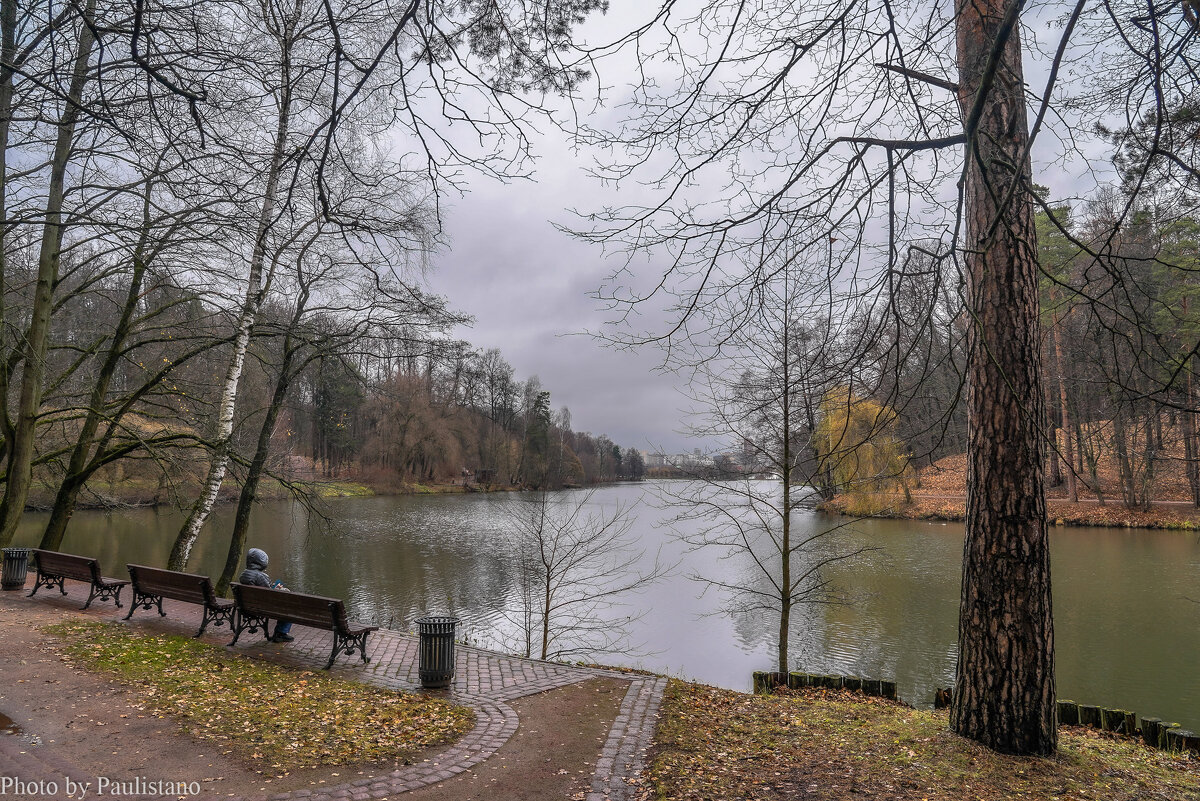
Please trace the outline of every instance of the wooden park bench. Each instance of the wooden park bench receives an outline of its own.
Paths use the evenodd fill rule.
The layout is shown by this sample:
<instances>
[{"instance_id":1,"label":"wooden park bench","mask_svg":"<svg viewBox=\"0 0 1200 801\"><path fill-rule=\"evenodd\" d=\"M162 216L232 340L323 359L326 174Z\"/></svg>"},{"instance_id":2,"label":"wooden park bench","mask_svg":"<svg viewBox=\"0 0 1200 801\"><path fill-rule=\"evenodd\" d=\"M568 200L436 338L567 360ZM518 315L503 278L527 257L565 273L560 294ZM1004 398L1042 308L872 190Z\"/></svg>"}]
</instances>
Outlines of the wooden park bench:
<instances>
[{"instance_id":1,"label":"wooden park bench","mask_svg":"<svg viewBox=\"0 0 1200 801\"><path fill-rule=\"evenodd\" d=\"M82 608L87 609L95 598L113 600L118 608L122 607L120 596L121 589L130 581L102 577L97 559L93 558L39 549L33 549L37 570L35 585L28 597L32 597L41 587L57 586L63 595L67 594L63 585L66 578L90 583L90 591L88 599Z\"/></svg>"},{"instance_id":2,"label":"wooden park bench","mask_svg":"<svg viewBox=\"0 0 1200 801\"><path fill-rule=\"evenodd\" d=\"M200 637L210 623L217 626L227 624L233 629L234 601L216 597L209 576L187 573L139 565L127 564L132 583L134 595L129 612L124 619L129 620L138 608L150 609L156 606L161 617L166 615L161 606L164 598L201 605L203 611L202 622L195 637Z\"/></svg>"},{"instance_id":3,"label":"wooden park bench","mask_svg":"<svg viewBox=\"0 0 1200 801\"><path fill-rule=\"evenodd\" d=\"M243 631L248 629L252 634L260 629L269 640L269 619L289 621L295 624L328 630L334 634L333 647L325 669L330 669L339 654L351 655L358 651L364 663L370 661L365 652L367 635L379 627L354 624L347 620L342 600L278 589L233 583L232 588L237 610L234 627L235 635L229 646L235 645Z\"/></svg>"}]
</instances>

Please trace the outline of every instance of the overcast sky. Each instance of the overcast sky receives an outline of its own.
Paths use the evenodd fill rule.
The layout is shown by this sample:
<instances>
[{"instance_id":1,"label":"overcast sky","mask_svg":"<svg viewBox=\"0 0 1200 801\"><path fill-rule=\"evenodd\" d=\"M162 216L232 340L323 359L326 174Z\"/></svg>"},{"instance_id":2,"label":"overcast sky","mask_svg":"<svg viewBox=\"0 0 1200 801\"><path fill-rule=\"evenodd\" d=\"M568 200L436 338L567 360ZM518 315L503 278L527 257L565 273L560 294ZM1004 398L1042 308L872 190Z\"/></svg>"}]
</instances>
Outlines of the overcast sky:
<instances>
[{"instance_id":1,"label":"overcast sky","mask_svg":"<svg viewBox=\"0 0 1200 801\"><path fill-rule=\"evenodd\" d=\"M613 350L585 332L602 329L605 317L587 294L596 290L613 267L598 247L578 241L554 228L550 220L569 222L565 207L585 201L589 180L559 145L551 143L538 168L537 180L505 184L479 179L466 197L454 201L444 217L449 245L435 260L430 282L434 290L447 296L456 309L474 316L476 325L459 333L478 348L498 347L522 380L536 374L551 393L552 408L570 407L574 430L608 434L618 445L646 450L664 448L671 452L702 445L678 433L684 419L679 410L688 406L681 382L653 370L658 362L656 352L631 353Z\"/></svg>"},{"instance_id":2,"label":"overcast sky","mask_svg":"<svg viewBox=\"0 0 1200 801\"><path fill-rule=\"evenodd\" d=\"M586 158L572 151L567 134L544 125L532 149L537 158L534 179L503 183L483 178L472 179L468 195L447 199L444 218L447 247L434 259L429 281L433 290L446 296L455 309L475 317L475 325L457 333L478 348L499 348L521 381L536 374L551 395L552 408L569 407L574 430L608 435L619 446L675 453L697 447L716 448L712 440L694 440L685 435L688 402L685 381L657 371L660 355L651 349L638 353L615 350L588 333L603 330L606 318L597 301L589 297L624 260L620 255L609 260L598 246L579 241L553 227L555 223L570 225L577 221L566 209L595 210L606 196L596 180L585 173ZM590 19L582 36L593 43L612 41L651 7L638 8L635 0L613 0L607 15ZM610 76L620 71L619 62L604 72ZM622 202L631 197L628 187L621 192Z\"/></svg>"},{"instance_id":3,"label":"overcast sky","mask_svg":"<svg viewBox=\"0 0 1200 801\"><path fill-rule=\"evenodd\" d=\"M568 208L595 210L601 203L601 189L581 166L587 161L569 150L566 135L553 130L534 143L538 161L534 179L503 183L479 177L471 181L468 195L446 199L444 222L448 245L434 260L429 280L433 290L448 297L453 307L476 318L474 327L456 333L478 348L499 348L522 380L536 374L551 394L553 408L569 406L574 430L608 434L619 446L673 452L718 445L710 440L692 440L686 436L688 397L684 380L655 371L659 356L654 350L632 353L613 350L585 332L604 329L605 314L589 296L621 262L606 257L598 247L578 241L554 228L553 222L572 224ZM1056 161L1064 146L1046 131L1034 149L1035 180L1050 186L1053 198L1077 197L1096 181L1085 160ZM1060 26L1045 24L1035 16L1025 27L1026 76L1032 90L1039 94L1045 79L1045 53L1052 52ZM621 0L616 0L608 16L592 26L593 42L615 34ZM1107 153L1098 153L1090 167L1108 173ZM646 275L659 273L651 263L640 268ZM619 199L628 200L628 187Z\"/></svg>"}]
</instances>

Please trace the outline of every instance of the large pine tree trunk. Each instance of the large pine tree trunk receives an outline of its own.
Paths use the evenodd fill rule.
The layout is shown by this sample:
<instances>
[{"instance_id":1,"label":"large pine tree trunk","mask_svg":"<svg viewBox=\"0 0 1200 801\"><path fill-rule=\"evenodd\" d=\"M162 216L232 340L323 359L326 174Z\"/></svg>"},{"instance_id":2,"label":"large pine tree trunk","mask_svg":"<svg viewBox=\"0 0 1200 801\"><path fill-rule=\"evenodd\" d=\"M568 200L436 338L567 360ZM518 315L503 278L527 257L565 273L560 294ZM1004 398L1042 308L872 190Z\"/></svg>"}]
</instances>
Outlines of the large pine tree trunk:
<instances>
[{"instance_id":1,"label":"large pine tree trunk","mask_svg":"<svg viewBox=\"0 0 1200 801\"><path fill-rule=\"evenodd\" d=\"M1003 753L1050 754L1057 748L1050 571L1039 426L1044 419L1039 357L1037 248L1029 188L1028 133L1017 22L1020 7L992 0L958 1L956 18L959 95L967 137L965 183L963 187L964 251L971 319L968 346L968 470L967 509L956 679L951 725L955 731Z\"/></svg>"}]
</instances>

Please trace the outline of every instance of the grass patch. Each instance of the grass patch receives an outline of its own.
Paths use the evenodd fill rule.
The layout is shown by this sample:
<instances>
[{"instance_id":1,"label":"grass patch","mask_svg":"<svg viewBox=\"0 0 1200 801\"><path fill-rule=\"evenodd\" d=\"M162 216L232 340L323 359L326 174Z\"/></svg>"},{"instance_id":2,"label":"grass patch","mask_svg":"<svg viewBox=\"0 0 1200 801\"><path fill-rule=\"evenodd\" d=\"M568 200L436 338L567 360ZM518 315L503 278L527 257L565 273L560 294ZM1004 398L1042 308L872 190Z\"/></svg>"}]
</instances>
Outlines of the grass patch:
<instances>
[{"instance_id":1,"label":"grass patch","mask_svg":"<svg viewBox=\"0 0 1200 801\"><path fill-rule=\"evenodd\" d=\"M312 486L320 498L349 497L368 497L376 495L374 490L366 485L361 483L346 481L316 482Z\"/></svg>"},{"instance_id":2,"label":"grass patch","mask_svg":"<svg viewBox=\"0 0 1200 801\"><path fill-rule=\"evenodd\" d=\"M447 484L433 484L412 483L403 485L403 492L407 494L427 495L464 493L467 490L460 484L453 483Z\"/></svg>"},{"instance_id":3,"label":"grass patch","mask_svg":"<svg viewBox=\"0 0 1200 801\"><path fill-rule=\"evenodd\" d=\"M907 801L996 801L1019 798L1070 801L1128 801L1143 799L1200 800L1200 760L1153 750L1132 741L1085 729L1061 728L1059 756L1049 759L1013 757L997 754L949 732L946 713L917 710L860 694L818 690L774 696L754 696L672 680L668 686L644 780L652 799L793 799L797 797L846 801L874 798Z\"/></svg>"},{"instance_id":4,"label":"grass patch","mask_svg":"<svg viewBox=\"0 0 1200 801\"><path fill-rule=\"evenodd\" d=\"M83 667L115 675L122 681L137 686L138 708L177 719L189 733L203 739L228 743L233 751L249 759L256 770L281 773L303 768L406 761L423 749L456 740L473 726L476 717L469 709L431 698L379 689L310 671L301 671L230 654L218 647L181 636L141 636L115 623L65 622L42 629L65 640L68 657Z\"/></svg>"}]
</instances>

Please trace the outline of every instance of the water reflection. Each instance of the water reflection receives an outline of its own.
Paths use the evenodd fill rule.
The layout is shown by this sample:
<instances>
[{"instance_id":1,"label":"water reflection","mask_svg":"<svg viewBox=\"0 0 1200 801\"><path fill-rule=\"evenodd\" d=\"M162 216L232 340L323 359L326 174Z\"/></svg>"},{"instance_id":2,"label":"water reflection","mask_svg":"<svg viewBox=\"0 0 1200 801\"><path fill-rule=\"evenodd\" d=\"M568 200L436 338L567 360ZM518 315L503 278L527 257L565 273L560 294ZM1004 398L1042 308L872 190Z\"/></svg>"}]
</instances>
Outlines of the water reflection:
<instances>
[{"instance_id":1,"label":"water reflection","mask_svg":"<svg viewBox=\"0 0 1200 801\"><path fill-rule=\"evenodd\" d=\"M516 627L506 618L515 590L505 509L520 498L500 494L331 500L325 520L287 503L263 505L254 513L249 543L270 552L272 575L299 589L344 598L356 618L407 628L420 614L450 612L463 617L466 635L481 645L517 653L524 648ZM1200 614L1200 539L1194 534L1101 529L1055 529L1052 535L1059 697L1134 709L1200 729ZM845 530L845 536L878 549L866 560L832 566L828 577L851 594L852 604L801 607L795 611L790 648L797 669L896 679L901 697L928 704L935 686L948 686L953 678L962 541L961 526L901 521L862 521ZM737 689L748 689L750 672L772 667L778 619L760 610L732 614L728 595L685 578L690 572L742 584L765 580L745 558L723 559L706 550L692 552L672 538L664 523L675 515L638 484L600 489L591 501L606 508L641 500L634 529L650 561L661 546L664 562L681 562L673 577L630 599L647 611L630 635L651 654L638 657L606 656L605 660L666 672ZM169 511L133 510L113 514L80 512L73 518L63 549L98 556L109 575L123 576L125 562L164 565L181 516ZM222 568L233 509L221 506L197 544L191 569L216 575ZM14 545L36 545L46 515L29 514ZM807 512L798 524L827 527L837 521Z\"/></svg>"}]
</instances>

